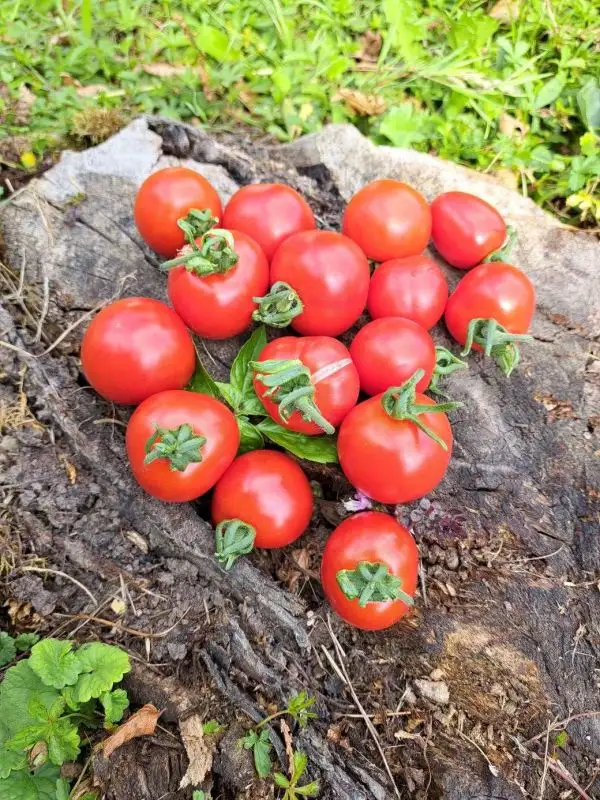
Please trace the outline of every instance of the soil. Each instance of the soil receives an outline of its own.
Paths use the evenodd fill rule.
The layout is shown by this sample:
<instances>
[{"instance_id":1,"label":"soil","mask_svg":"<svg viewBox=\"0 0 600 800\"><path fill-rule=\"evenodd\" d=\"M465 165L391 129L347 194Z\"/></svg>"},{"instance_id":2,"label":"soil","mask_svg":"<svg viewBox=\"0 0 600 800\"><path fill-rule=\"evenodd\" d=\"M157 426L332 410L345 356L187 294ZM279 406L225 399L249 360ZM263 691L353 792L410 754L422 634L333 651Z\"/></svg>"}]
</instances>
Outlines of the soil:
<instances>
[{"instance_id":1,"label":"soil","mask_svg":"<svg viewBox=\"0 0 600 800\"><path fill-rule=\"evenodd\" d=\"M319 554L331 528L349 512L345 504L354 494L337 469L303 462L319 498L310 533L286 551L256 552L226 575L214 561L207 499L180 507L166 506L142 494L128 473L122 440L129 411L106 404L88 388L79 370L80 324L45 355L59 336L94 306L85 296L97 282L105 299L117 288L126 294L165 295L154 258L135 235L129 212L135 186L98 174L91 176L76 204L43 203L29 190L4 212L3 304L0 311L0 383L0 466L2 499L0 531L0 628L116 643L129 651L135 667L126 684L134 705L151 702L165 710L157 736L125 745L108 762L95 758L94 777L106 800L166 800L191 797L191 790L178 788L189 761L178 728L191 714L223 723L225 731L207 742L214 751L213 767L202 786L217 800L274 797L273 785L256 779L249 753L236 744L245 730L303 688L315 697L317 717L304 729L292 728L293 746L309 755L307 778L320 779L322 800L453 799L600 797L600 620L598 513L598 427L592 415L582 413L582 391L598 385L597 341L560 319L526 356L520 371L506 383L492 365L477 360L467 379L478 386L456 420L456 452L448 478L429 498L391 511L412 528L421 549L422 573L415 613L387 633L368 634L351 629L328 612L318 580ZM343 200L326 167L293 168L281 148L274 149L239 137L212 138L184 126L153 119L149 126L161 136L163 154L218 165L236 183L283 180L305 193L323 227L337 227ZM50 229L62 266L61 281L28 273L19 292L20 263L14 256L23 216L36 226L31 242L39 261L44 252L36 229ZM223 379L237 344L205 342L209 370ZM281 772L287 772L284 737L276 724L270 733ZM134 287L118 283L134 260L139 273ZM472 458L475 439L487 443L487 461ZM557 733L567 729L568 743L555 744Z\"/></svg>"}]
</instances>

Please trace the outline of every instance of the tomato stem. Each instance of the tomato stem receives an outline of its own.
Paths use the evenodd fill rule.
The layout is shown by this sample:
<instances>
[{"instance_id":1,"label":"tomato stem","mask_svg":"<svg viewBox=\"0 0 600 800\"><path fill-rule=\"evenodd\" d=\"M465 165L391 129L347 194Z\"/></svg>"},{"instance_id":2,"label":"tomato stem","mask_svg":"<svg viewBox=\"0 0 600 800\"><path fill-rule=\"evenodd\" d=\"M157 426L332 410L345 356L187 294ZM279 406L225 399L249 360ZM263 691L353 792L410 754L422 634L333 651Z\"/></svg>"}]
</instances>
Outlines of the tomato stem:
<instances>
[{"instance_id":1,"label":"tomato stem","mask_svg":"<svg viewBox=\"0 0 600 800\"><path fill-rule=\"evenodd\" d=\"M491 253L484 259L483 263L496 262L506 262L510 260L515 246L517 242L517 232L515 228L511 226L507 226L507 232L506 237L501 247Z\"/></svg>"},{"instance_id":2,"label":"tomato stem","mask_svg":"<svg viewBox=\"0 0 600 800\"><path fill-rule=\"evenodd\" d=\"M336 579L340 588L346 597L350 600L358 599L359 606L363 608L370 602L384 602L390 600L400 600L411 607L414 603L413 598L402 590L402 579L395 575L391 574L387 565L380 562L374 562L360 561L352 571L348 569L337 571Z\"/></svg>"},{"instance_id":3,"label":"tomato stem","mask_svg":"<svg viewBox=\"0 0 600 800\"><path fill-rule=\"evenodd\" d=\"M486 356L492 356L499 366L502 372L508 377L520 362L520 352L516 342L533 342L533 337L528 334L521 334L511 333L503 326L494 319L474 318L469 323L464 349L461 355L466 356L471 352L474 342L480 346Z\"/></svg>"},{"instance_id":4,"label":"tomato stem","mask_svg":"<svg viewBox=\"0 0 600 800\"><path fill-rule=\"evenodd\" d=\"M462 403L452 402L441 403L432 405L416 403L416 386L426 373L421 369L416 371L412 377L399 387L392 387L385 392L382 397L382 405L386 413L395 419L411 421L423 432L439 444L446 451L448 446L444 440L420 419L420 414L439 413L450 411L462 406Z\"/></svg>"},{"instance_id":5,"label":"tomato stem","mask_svg":"<svg viewBox=\"0 0 600 800\"><path fill-rule=\"evenodd\" d=\"M237 264L239 257L234 248L234 238L230 231L223 229L213 228L204 235L199 246L195 240L180 251L180 255L175 258L162 263L160 267L160 271L167 271L178 266L185 266L186 270L202 277L214 274L224 274Z\"/></svg>"},{"instance_id":6,"label":"tomato stem","mask_svg":"<svg viewBox=\"0 0 600 800\"><path fill-rule=\"evenodd\" d=\"M177 222L178 227L184 232L185 238L189 245L193 247L197 238L203 237L210 229L215 227L218 223L219 219L213 216L211 210L207 208L202 210L196 209L191 209L185 217L180 218Z\"/></svg>"},{"instance_id":7,"label":"tomato stem","mask_svg":"<svg viewBox=\"0 0 600 800\"><path fill-rule=\"evenodd\" d=\"M183 471L192 463L200 463L202 459L202 448L206 442L206 438L200 435L195 435L191 425L186 423L172 429L161 428L157 425L153 434L148 439L145 446L146 455L143 463L147 465L159 459L168 459L171 471Z\"/></svg>"},{"instance_id":8,"label":"tomato stem","mask_svg":"<svg viewBox=\"0 0 600 800\"><path fill-rule=\"evenodd\" d=\"M431 392L442 397L448 397L439 388L439 384L441 379L457 370L464 369L468 369L468 364L456 356L446 348L442 346L435 346L436 356L436 364L428 389Z\"/></svg>"},{"instance_id":9,"label":"tomato stem","mask_svg":"<svg viewBox=\"0 0 600 800\"><path fill-rule=\"evenodd\" d=\"M262 322L270 326L282 328L288 326L292 320L303 312L304 306L296 291L288 284L282 281L278 281L273 284L268 294L262 297L254 297L253 301L259 305L253 314L253 320Z\"/></svg>"},{"instance_id":10,"label":"tomato stem","mask_svg":"<svg viewBox=\"0 0 600 800\"><path fill-rule=\"evenodd\" d=\"M278 404L279 415L283 421L287 422L295 411L299 412L305 421L315 423L327 434L333 434L336 430L322 414L314 399L316 389L309 369L299 359L291 360L274 359L260 362L251 362L251 367L254 371L257 379L263 383L267 388L265 395Z\"/></svg>"},{"instance_id":11,"label":"tomato stem","mask_svg":"<svg viewBox=\"0 0 600 800\"><path fill-rule=\"evenodd\" d=\"M216 559L224 566L225 570L229 570L240 556L250 553L253 549L256 535L255 528L239 519L230 519L218 523L215 529L216 550L215 555Z\"/></svg>"}]
</instances>

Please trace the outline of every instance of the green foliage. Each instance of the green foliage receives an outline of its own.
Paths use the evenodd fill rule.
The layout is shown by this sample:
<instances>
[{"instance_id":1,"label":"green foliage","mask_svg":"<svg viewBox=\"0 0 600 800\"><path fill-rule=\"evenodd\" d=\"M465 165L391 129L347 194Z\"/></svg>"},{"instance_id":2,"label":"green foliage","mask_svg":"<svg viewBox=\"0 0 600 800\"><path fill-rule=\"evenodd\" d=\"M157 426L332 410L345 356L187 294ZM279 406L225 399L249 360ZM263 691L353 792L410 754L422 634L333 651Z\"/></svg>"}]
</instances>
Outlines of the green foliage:
<instances>
[{"instance_id":1,"label":"green foliage","mask_svg":"<svg viewBox=\"0 0 600 800\"><path fill-rule=\"evenodd\" d=\"M300 751L294 751L294 767L292 777L288 779L286 776L278 772L274 772L274 779L276 786L285 790L282 800L298 800L298 798L311 797L316 797L319 790L319 784L317 780L298 787L298 782L306 770L307 766L307 758L306 754Z\"/></svg>"},{"instance_id":2,"label":"green foliage","mask_svg":"<svg viewBox=\"0 0 600 800\"><path fill-rule=\"evenodd\" d=\"M202 728L204 736L212 736L216 735L220 733L224 730L225 726L224 726L216 720L210 720L203 724Z\"/></svg>"},{"instance_id":3,"label":"green foliage","mask_svg":"<svg viewBox=\"0 0 600 800\"><path fill-rule=\"evenodd\" d=\"M126 691L112 688L130 669L129 657L118 648L100 643L86 644L76 649L71 641L47 639L38 642L35 635L23 635L13 642L14 653L31 646L31 655L7 670L0 686L0 796L5 800L68 800L70 786L60 777L59 766L79 758L81 743L79 730L82 725L92 729L102 717L100 708L104 709L105 725L111 725L119 721L128 705ZM94 699L100 698L101 707Z\"/></svg>"},{"instance_id":4,"label":"green foliage","mask_svg":"<svg viewBox=\"0 0 600 800\"><path fill-rule=\"evenodd\" d=\"M587 216L593 225L593 203L586 212L579 201L565 202L574 193L569 184L574 169L584 195L594 196L595 177L580 170L580 136L600 129L600 51L597 47L597 0L564 0L520 2L515 18L490 13L495 3L404 0L326 0L322 2L227 0L150 0L59 3L54 0L0 0L0 80L8 86L7 112L0 111L6 133L31 133L37 155L75 128L73 119L79 112L93 109L122 111L125 116L145 111L193 121L212 130L243 122L286 141L316 130L327 121L353 121L375 141L416 148L480 170L508 170L538 203L577 223ZM345 103L340 88L378 97L388 106L384 116L362 115ZM16 100L23 81L37 99L26 122L15 112ZM381 36L381 51L362 65L356 58L366 34ZM173 66L172 75L146 73L143 68L149 64ZM99 94L87 97L79 93L77 84L105 86ZM534 150L545 147L553 168L541 167ZM507 134L506 116L518 120L520 128Z\"/></svg>"},{"instance_id":5,"label":"green foliage","mask_svg":"<svg viewBox=\"0 0 600 800\"><path fill-rule=\"evenodd\" d=\"M267 778L271 771L271 754L272 747L269 736L269 732L266 727L259 731L255 729L250 730L241 741L242 746L253 751L254 762L257 774L262 778Z\"/></svg>"},{"instance_id":6,"label":"green foliage","mask_svg":"<svg viewBox=\"0 0 600 800\"><path fill-rule=\"evenodd\" d=\"M14 660L17 654L27 652L32 646L38 642L40 637L36 634L30 633L26 633L20 634L16 637L12 637L6 632L0 630L0 668Z\"/></svg>"},{"instance_id":7,"label":"green foliage","mask_svg":"<svg viewBox=\"0 0 600 800\"><path fill-rule=\"evenodd\" d=\"M315 713L309 710L314 706L315 698L308 695L307 691L303 690L291 698L287 707L287 712L301 727L305 727L309 720L318 716Z\"/></svg>"}]
</instances>

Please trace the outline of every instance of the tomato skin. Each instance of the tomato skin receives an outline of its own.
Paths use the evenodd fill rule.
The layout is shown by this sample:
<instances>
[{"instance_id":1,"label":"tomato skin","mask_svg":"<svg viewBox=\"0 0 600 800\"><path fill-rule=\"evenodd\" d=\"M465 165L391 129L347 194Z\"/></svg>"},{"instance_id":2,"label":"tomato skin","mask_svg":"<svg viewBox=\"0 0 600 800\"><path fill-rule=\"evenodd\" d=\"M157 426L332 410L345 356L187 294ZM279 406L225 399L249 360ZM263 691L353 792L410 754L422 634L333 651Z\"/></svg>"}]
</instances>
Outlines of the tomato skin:
<instances>
[{"instance_id":1,"label":"tomato skin","mask_svg":"<svg viewBox=\"0 0 600 800\"><path fill-rule=\"evenodd\" d=\"M167 289L171 304L187 326L200 336L211 339L225 339L243 332L250 325L255 305L253 297L262 295L267 291L269 283L269 266L261 248L252 238L237 230L233 230L234 248L240 257L236 265L224 273L200 276L179 265L169 270Z\"/></svg>"},{"instance_id":2,"label":"tomato skin","mask_svg":"<svg viewBox=\"0 0 600 800\"><path fill-rule=\"evenodd\" d=\"M449 298L445 313L445 323L452 337L461 344L465 344L469 323L474 318L494 319L511 333L519 334L526 333L530 326L535 309L535 290L532 283L525 273L516 267L502 262L490 262L475 267L462 278ZM475 342L473 348L479 350L483 349Z\"/></svg>"},{"instance_id":3,"label":"tomato skin","mask_svg":"<svg viewBox=\"0 0 600 800\"><path fill-rule=\"evenodd\" d=\"M370 271L367 258L357 245L347 237L335 232L318 230L298 233L286 239L276 252L271 265L271 284L280 281L287 283L294 288L305 306L303 312L292 320L291 326L302 335L337 336L347 330L359 319L365 308L369 289Z\"/></svg>"},{"instance_id":4,"label":"tomato skin","mask_svg":"<svg viewBox=\"0 0 600 800\"><path fill-rule=\"evenodd\" d=\"M189 381L195 369L195 351L191 337L178 316L168 306L152 298L134 297L119 300L107 306L96 315L85 332L81 346L82 369L89 383L105 399L122 405L136 405L157 392L183 388Z\"/></svg>"},{"instance_id":5,"label":"tomato skin","mask_svg":"<svg viewBox=\"0 0 600 800\"><path fill-rule=\"evenodd\" d=\"M412 320L427 329L432 328L442 317L448 297L448 286L446 278L439 266L431 259L420 255L399 259L393 259L382 264L376 269L371 279L367 307L372 318L395 316Z\"/></svg>"},{"instance_id":6,"label":"tomato skin","mask_svg":"<svg viewBox=\"0 0 600 800\"><path fill-rule=\"evenodd\" d=\"M371 182L357 192L348 203L343 216L342 231L359 245L369 259L382 262L397 258L403 258L421 253L428 244L431 231L431 214L429 205L423 196L413 188L397 180L385 179Z\"/></svg>"},{"instance_id":7,"label":"tomato skin","mask_svg":"<svg viewBox=\"0 0 600 800\"><path fill-rule=\"evenodd\" d=\"M222 223L223 227L244 232L253 238L263 250L269 263L280 244L291 235L303 231L316 229L316 224L311 208L301 195L291 187L284 184L265 183L244 186L234 194L225 206Z\"/></svg>"},{"instance_id":8,"label":"tomato skin","mask_svg":"<svg viewBox=\"0 0 600 800\"><path fill-rule=\"evenodd\" d=\"M426 495L440 483L446 472L451 455L453 439L449 421L443 412L427 413L420 415L422 422L435 432L447 445L447 451L409 420L394 419L385 412L382 405L382 395L376 395L357 405L345 418L338 435L338 453L341 467L350 483L373 500L388 504L408 503ZM416 393L417 404L435 405L434 401L425 395Z\"/></svg>"},{"instance_id":9,"label":"tomato skin","mask_svg":"<svg viewBox=\"0 0 600 800\"><path fill-rule=\"evenodd\" d=\"M432 226L432 237L435 248L446 261L453 266L462 269L468 269L480 263L493 252L502 247L507 235L506 225L502 217L496 209L484 200L474 195L457 190L439 195L431 204Z\"/></svg>"},{"instance_id":10,"label":"tomato skin","mask_svg":"<svg viewBox=\"0 0 600 800\"><path fill-rule=\"evenodd\" d=\"M166 502L184 502L196 499L210 489L222 475L235 458L240 439L238 426L234 416L224 404L210 396L181 390L157 393L146 400L136 409L129 422L126 433L126 448L133 475L141 487L151 495ZM146 443L155 432L156 427L172 429L187 423L192 426L194 433L206 437L206 442L201 450L202 462L189 464L183 472L171 470L167 459L159 459L144 465Z\"/></svg>"},{"instance_id":11,"label":"tomato skin","mask_svg":"<svg viewBox=\"0 0 600 800\"><path fill-rule=\"evenodd\" d=\"M402 588L409 596L413 596L417 587L418 565L418 550L415 542L409 531L391 516L382 512L370 511L360 513L346 519L333 531L324 548L321 570L321 579L325 596L335 612L348 623L363 630L380 630L391 626L408 613L410 608L402 599L371 602L361 609L358 599L348 600L338 583L336 576L340 570L353 569L362 561L387 564L390 573L402 579Z\"/></svg>"},{"instance_id":12,"label":"tomato skin","mask_svg":"<svg viewBox=\"0 0 600 800\"><path fill-rule=\"evenodd\" d=\"M385 392L389 388L403 384L419 369L425 370L425 374L416 387L418 391L424 391L429 384L436 362L435 344L429 333L417 323L398 317L384 317L367 323L356 335L350 347L350 354L358 371L362 391L369 395L373 395Z\"/></svg>"},{"instance_id":13,"label":"tomato skin","mask_svg":"<svg viewBox=\"0 0 600 800\"><path fill-rule=\"evenodd\" d=\"M273 450L257 450L244 454L236 459L216 484L212 502L212 517L215 525L225 520L238 519L254 527L256 534L254 546L267 549L284 547L299 538L309 525L313 510L313 495L308 479L298 464L288 456Z\"/></svg>"},{"instance_id":14,"label":"tomato skin","mask_svg":"<svg viewBox=\"0 0 600 800\"><path fill-rule=\"evenodd\" d=\"M257 361L298 359L307 367L313 375L323 368L341 361L349 361L345 366L317 383L314 398L316 404L328 422L336 428L356 403L360 390L358 373L347 348L339 341L330 337L320 336L305 337L283 337L270 341L262 351ZM271 398L266 396L267 388L255 375L254 387L265 409L272 419L280 425L294 431L310 435L316 435L324 432L313 422L303 420L298 410L293 412L287 422L280 417L278 405Z\"/></svg>"},{"instance_id":15,"label":"tomato skin","mask_svg":"<svg viewBox=\"0 0 600 800\"><path fill-rule=\"evenodd\" d=\"M222 213L222 205L217 191L204 177L195 171L184 167L169 167L151 174L142 184L135 199L134 210L134 220L140 235L153 250L165 258L172 258L183 247L185 240L183 232L176 222L192 209L210 209L214 217L220 218Z\"/></svg>"}]
</instances>

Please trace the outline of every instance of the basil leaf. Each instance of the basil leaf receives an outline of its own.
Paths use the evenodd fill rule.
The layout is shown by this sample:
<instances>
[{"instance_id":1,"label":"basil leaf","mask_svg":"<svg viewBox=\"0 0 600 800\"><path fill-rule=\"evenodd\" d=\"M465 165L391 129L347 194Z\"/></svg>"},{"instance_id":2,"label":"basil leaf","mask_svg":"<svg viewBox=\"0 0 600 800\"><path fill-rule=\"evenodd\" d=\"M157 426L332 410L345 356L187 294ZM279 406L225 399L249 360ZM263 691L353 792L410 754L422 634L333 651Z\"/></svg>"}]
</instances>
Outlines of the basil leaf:
<instances>
[{"instance_id":1,"label":"basil leaf","mask_svg":"<svg viewBox=\"0 0 600 800\"><path fill-rule=\"evenodd\" d=\"M221 396L231 407L236 414L238 412L241 401L241 396L238 390L229 383L216 382L216 386Z\"/></svg>"},{"instance_id":2,"label":"basil leaf","mask_svg":"<svg viewBox=\"0 0 600 800\"><path fill-rule=\"evenodd\" d=\"M266 327L260 326L253 333L240 349L231 366L230 378L230 382L233 387L239 391L242 401L255 396L252 382L253 374L249 366L250 362L257 359L266 344Z\"/></svg>"},{"instance_id":3,"label":"basil leaf","mask_svg":"<svg viewBox=\"0 0 600 800\"><path fill-rule=\"evenodd\" d=\"M251 385L245 394L240 405L239 413L249 416L259 416L264 417L268 416L263 405L257 395L252 385Z\"/></svg>"},{"instance_id":4,"label":"basil leaf","mask_svg":"<svg viewBox=\"0 0 600 800\"><path fill-rule=\"evenodd\" d=\"M187 390L208 395L220 400L222 396L217 384L207 371L202 362L196 348L196 369L187 387Z\"/></svg>"},{"instance_id":5,"label":"basil leaf","mask_svg":"<svg viewBox=\"0 0 600 800\"><path fill-rule=\"evenodd\" d=\"M257 427L244 418L237 416L237 421L240 433L240 444L238 452L240 454L254 450L264 448L264 439Z\"/></svg>"},{"instance_id":6,"label":"basil leaf","mask_svg":"<svg viewBox=\"0 0 600 800\"><path fill-rule=\"evenodd\" d=\"M270 419L265 419L256 426L259 431L269 439L300 458L319 463L338 463L337 448L337 441L335 437L326 435L309 436L289 430L277 424Z\"/></svg>"}]
</instances>

